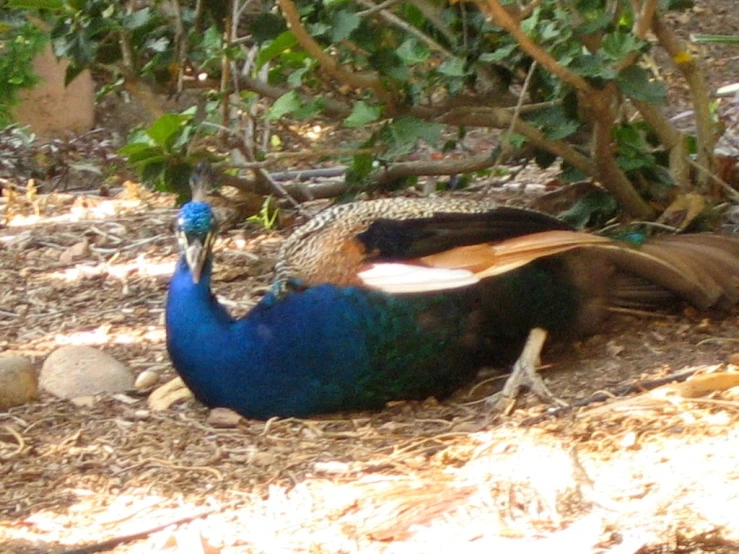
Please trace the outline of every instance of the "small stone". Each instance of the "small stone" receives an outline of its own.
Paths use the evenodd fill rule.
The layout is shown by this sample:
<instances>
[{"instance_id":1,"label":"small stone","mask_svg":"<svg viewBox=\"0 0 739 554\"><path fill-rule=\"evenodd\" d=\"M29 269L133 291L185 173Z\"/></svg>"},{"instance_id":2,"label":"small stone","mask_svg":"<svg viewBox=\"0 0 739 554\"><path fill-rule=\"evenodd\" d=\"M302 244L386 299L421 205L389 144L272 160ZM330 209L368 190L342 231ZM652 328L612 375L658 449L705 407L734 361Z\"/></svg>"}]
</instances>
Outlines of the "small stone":
<instances>
[{"instance_id":1,"label":"small stone","mask_svg":"<svg viewBox=\"0 0 739 554\"><path fill-rule=\"evenodd\" d=\"M93 395L85 395L72 398L70 400L76 407L83 408L92 408L97 403L98 399Z\"/></svg>"},{"instance_id":2,"label":"small stone","mask_svg":"<svg viewBox=\"0 0 739 554\"><path fill-rule=\"evenodd\" d=\"M58 397L67 399L104 393L116 393L132 389L134 382L133 374L125 365L106 353L88 346L71 345L59 348L50 354L45 361L41 369L39 381L42 388Z\"/></svg>"},{"instance_id":3,"label":"small stone","mask_svg":"<svg viewBox=\"0 0 739 554\"><path fill-rule=\"evenodd\" d=\"M112 394L112 398L124 404L128 405L137 404L140 400L139 398L135 398L126 394L120 393Z\"/></svg>"},{"instance_id":4,"label":"small stone","mask_svg":"<svg viewBox=\"0 0 739 554\"><path fill-rule=\"evenodd\" d=\"M59 257L60 262L65 263L70 263L75 259L87 257L90 253L90 247L87 241L81 241L69 247L63 251Z\"/></svg>"},{"instance_id":5,"label":"small stone","mask_svg":"<svg viewBox=\"0 0 739 554\"><path fill-rule=\"evenodd\" d=\"M134 384L134 388L138 391L146 391L152 388L158 384L159 380L159 375L157 372L149 370L145 370L137 376Z\"/></svg>"},{"instance_id":6,"label":"small stone","mask_svg":"<svg viewBox=\"0 0 739 554\"><path fill-rule=\"evenodd\" d=\"M215 408L211 410L207 419L207 423L217 428L236 428L243 417L241 415L227 408Z\"/></svg>"},{"instance_id":7,"label":"small stone","mask_svg":"<svg viewBox=\"0 0 739 554\"><path fill-rule=\"evenodd\" d=\"M251 459L250 463L258 467L266 467L270 466L274 464L276 460L276 456L271 453L267 452L256 452Z\"/></svg>"},{"instance_id":8,"label":"small stone","mask_svg":"<svg viewBox=\"0 0 739 554\"><path fill-rule=\"evenodd\" d=\"M36 395L38 388L38 377L30 361L24 357L20 356L0 356L0 411L6 410L12 407L24 404L31 400Z\"/></svg>"},{"instance_id":9,"label":"small stone","mask_svg":"<svg viewBox=\"0 0 739 554\"><path fill-rule=\"evenodd\" d=\"M733 364L731 365L739 366L739 352L732 354L729 359L729 363Z\"/></svg>"}]
</instances>

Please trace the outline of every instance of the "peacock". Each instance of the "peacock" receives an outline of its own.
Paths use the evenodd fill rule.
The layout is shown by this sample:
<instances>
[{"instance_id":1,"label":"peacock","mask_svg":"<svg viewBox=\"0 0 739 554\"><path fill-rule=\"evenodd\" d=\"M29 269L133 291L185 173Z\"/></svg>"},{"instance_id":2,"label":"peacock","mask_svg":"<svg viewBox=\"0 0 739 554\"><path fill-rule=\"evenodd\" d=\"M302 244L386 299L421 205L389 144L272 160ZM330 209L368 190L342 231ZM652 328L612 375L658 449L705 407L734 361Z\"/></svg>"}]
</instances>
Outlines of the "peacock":
<instances>
[{"instance_id":1,"label":"peacock","mask_svg":"<svg viewBox=\"0 0 739 554\"><path fill-rule=\"evenodd\" d=\"M380 409L390 400L443 398L474 378L481 366L517 360L502 397L510 400L523 385L545 398L552 397L535 370L546 335L566 339L595 333L612 306L651 308L682 298L699 308L731 308L739 299L739 238L714 234L666 235L650 238L639 246L579 231L552 216L526 209L501 206L472 198L392 198L349 203L328 208L293 232L280 249L274 286L244 318L233 319L212 293L213 247L218 228L214 211L198 192L211 177L211 168L201 164L192 176L197 187L192 201L181 207L175 228L182 253L170 282L166 306L167 346L174 368L195 397L208 407L227 407L249 418L306 417L329 412Z\"/></svg>"}]
</instances>

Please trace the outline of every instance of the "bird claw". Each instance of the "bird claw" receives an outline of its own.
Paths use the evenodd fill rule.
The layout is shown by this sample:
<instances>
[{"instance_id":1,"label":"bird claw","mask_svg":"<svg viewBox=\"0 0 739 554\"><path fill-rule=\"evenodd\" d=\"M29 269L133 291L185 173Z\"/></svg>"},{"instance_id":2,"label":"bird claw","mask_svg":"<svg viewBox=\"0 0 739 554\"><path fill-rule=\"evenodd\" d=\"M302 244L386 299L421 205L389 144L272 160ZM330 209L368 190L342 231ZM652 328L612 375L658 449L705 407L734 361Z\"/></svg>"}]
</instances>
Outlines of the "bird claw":
<instances>
[{"instance_id":1,"label":"bird claw","mask_svg":"<svg viewBox=\"0 0 739 554\"><path fill-rule=\"evenodd\" d=\"M527 388L544 402L550 403L554 402L561 403L548 388L536 370L540 362L540 355L548 332L540 328L534 328L530 332L520 356L513 366L512 372L501 391L489 397L485 402L487 407L493 411L509 414L513 411L516 401L523 388Z\"/></svg>"}]
</instances>

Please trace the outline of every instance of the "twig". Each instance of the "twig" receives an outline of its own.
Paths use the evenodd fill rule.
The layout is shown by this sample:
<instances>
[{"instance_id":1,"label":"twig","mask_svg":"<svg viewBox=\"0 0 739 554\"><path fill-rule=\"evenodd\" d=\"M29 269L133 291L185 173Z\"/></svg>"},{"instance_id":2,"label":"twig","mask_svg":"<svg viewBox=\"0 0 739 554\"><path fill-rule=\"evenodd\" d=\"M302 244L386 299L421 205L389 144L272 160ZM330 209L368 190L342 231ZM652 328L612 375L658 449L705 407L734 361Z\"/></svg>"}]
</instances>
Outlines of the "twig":
<instances>
[{"instance_id":1,"label":"twig","mask_svg":"<svg viewBox=\"0 0 739 554\"><path fill-rule=\"evenodd\" d=\"M21 434L19 433L9 425L3 425L3 429L15 439L18 445L14 452L1 457L5 460L8 460L14 457L25 449L26 444Z\"/></svg>"},{"instance_id":2,"label":"twig","mask_svg":"<svg viewBox=\"0 0 739 554\"><path fill-rule=\"evenodd\" d=\"M514 37L524 51L528 54L548 71L583 94L592 95L588 100L595 100L598 92L590 86L585 79L562 65L552 56L538 45L522 30L520 26L501 5L498 0L477 0L476 2L482 11L491 16L495 23Z\"/></svg>"},{"instance_id":3,"label":"twig","mask_svg":"<svg viewBox=\"0 0 739 554\"><path fill-rule=\"evenodd\" d=\"M365 73L354 72L341 66L333 57L324 51L302 24L298 11L292 0L277 0L278 5L291 30L302 47L313 57L317 60L323 70L333 77L344 83L356 88L373 90L380 101L388 106L395 105L394 100L385 89L379 76L375 73Z\"/></svg>"},{"instance_id":4,"label":"twig","mask_svg":"<svg viewBox=\"0 0 739 554\"><path fill-rule=\"evenodd\" d=\"M708 169L697 162L689 159L688 162L702 173L706 174L709 178L721 186L729 198L735 203L739 203L739 192L728 183L719 177L713 172Z\"/></svg>"},{"instance_id":5,"label":"twig","mask_svg":"<svg viewBox=\"0 0 739 554\"><path fill-rule=\"evenodd\" d=\"M389 23L396 26L419 39L432 49L439 52L448 58L455 58L455 55L430 37L411 25L384 9L380 8L369 0L357 0L359 4L370 8L364 12L360 12L360 15L379 12L379 15ZM443 33L445 29L440 29ZM382 4L387 4L387 1Z\"/></svg>"},{"instance_id":6,"label":"twig","mask_svg":"<svg viewBox=\"0 0 739 554\"><path fill-rule=\"evenodd\" d=\"M385 0L385 1L375 5L373 4L369 9L357 13L357 17L366 17L372 15L388 8L395 4L400 3L401 0ZM365 5L372 4L369 2L359 2Z\"/></svg>"},{"instance_id":7,"label":"twig","mask_svg":"<svg viewBox=\"0 0 739 554\"><path fill-rule=\"evenodd\" d=\"M714 134L710 111L710 99L705 79L699 63L694 56L690 54L684 42L675 35L673 31L666 26L659 13L655 12L651 28L660 44L667 52L688 83L696 116L697 161L700 165L711 170L713 158L713 150L716 140ZM697 180L699 186L705 187L708 179L705 174L700 174Z\"/></svg>"},{"instance_id":8,"label":"twig","mask_svg":"<svg viewBox=\"0 0 739 554\"><path fill-rule=\"evenodd\" d=\"M172 526L176 526L206 517L220 510L212 509L188 516L135 533L124 535L96 543L85 546L62 551L57 554L92 554L112 549L122 544L143 539L153 534Z\"/></svg>"},{"instance_id":9,"label":"twig","mask_svg":"<svg viewBox=\"0 0 739 554\"><path fill-rule=\"evenodd\" d=\"M183 22L181 6L179 0L172 0L170 4L174 12L175 42L175 55L177 63L177 77L176 90L179 95L183 90L184 76L186 64L187 46L186 33Z\"/></svg>"},{"instance_id":10,"label":"twig","mask_svg":"<svg viewBox=\"0 0 739 554\"><path fill-rule=\"evenodd\" d=\"M540 415L528 418L521 422L519 426L530 426L541 422L551 417L556 417L568 413L574 409L582 407L598 402L606 401L612 398L623 396L632 393L655 389L663 385L672 383L683 382L697 373L700 369L692 369L683 372L672 374L662 378L643 381L621 386L616 388L611 392L604 392L598 393L564 406L551 409Z\"/></svg>"},{"instance_id":11,"label":"twig","mask_svg":"<svg viewBox=\"0 0 739 554\"><path fill-rule=\"evenodd\" d=\"M494 165L497 167L501 162L509 153L511 149L511 142L510 138L513 133L517 121L519 121L524 99L529 88L532 77L536 69L537 63L534 59L528 71L524 82L508 128L504 133L501 142L503 143Z\"/></svg>"}]
</instances>

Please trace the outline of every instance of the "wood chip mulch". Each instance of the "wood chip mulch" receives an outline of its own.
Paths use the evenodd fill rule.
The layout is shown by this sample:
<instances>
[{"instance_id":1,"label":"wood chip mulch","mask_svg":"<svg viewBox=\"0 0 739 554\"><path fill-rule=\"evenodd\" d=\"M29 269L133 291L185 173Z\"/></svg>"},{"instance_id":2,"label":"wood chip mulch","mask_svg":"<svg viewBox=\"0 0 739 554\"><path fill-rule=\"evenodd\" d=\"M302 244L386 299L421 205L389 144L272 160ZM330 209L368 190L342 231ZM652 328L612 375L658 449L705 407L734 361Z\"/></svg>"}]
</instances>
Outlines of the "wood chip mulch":
<instances>
[{"instance_id":1,"label":"wood chip mulch","mask_svg":"<svg viewBox=\"0 0 739 554\"><path fill-rule=\"evenodd\" d=\"M596 404L522 426L523 421L544 413L546 407L526 403L510 417L492 417L483 400L500 380L483 381L445 402L395 403L379 413L358 413L303 420L240 421L234 428L218 428L207 422L207 410L190 399L160 413L149 408L145 393L105 396L81 407L42 394L38 400L0 415L0 552L31 554L54 552L176 553L327 552L429 553L464 552L733 552L739 549L739 424L739 394L734 387L697 398L674 396L644 403ZM138 372L152 369L165 381L174 377L165 352L162 313L166 285L177 254L170 227L175 214L170 199L129 187L114 199L62 193L0 201L0 271L0 352L25 355L39 365L54 348L64 344L88 344L105 350ZM736 315L684 313L650 317L616 316L609 331L576 344L552 346L547 355L547 381L557 396L569 402L624 385L694 368L700 373L733 373L738 350ZM267 288L280 234L239 228L224 231L217 245L216 291L231 310L242 315ZM82 240L90 246L86 256L70 260L61 256Z\"/></svg>"}]
</instances>

